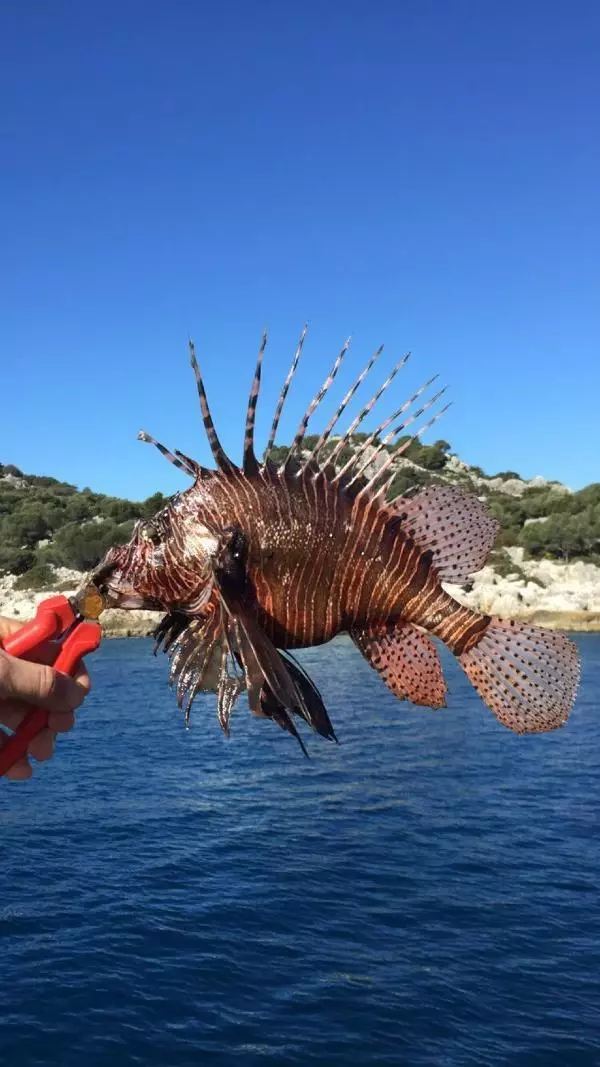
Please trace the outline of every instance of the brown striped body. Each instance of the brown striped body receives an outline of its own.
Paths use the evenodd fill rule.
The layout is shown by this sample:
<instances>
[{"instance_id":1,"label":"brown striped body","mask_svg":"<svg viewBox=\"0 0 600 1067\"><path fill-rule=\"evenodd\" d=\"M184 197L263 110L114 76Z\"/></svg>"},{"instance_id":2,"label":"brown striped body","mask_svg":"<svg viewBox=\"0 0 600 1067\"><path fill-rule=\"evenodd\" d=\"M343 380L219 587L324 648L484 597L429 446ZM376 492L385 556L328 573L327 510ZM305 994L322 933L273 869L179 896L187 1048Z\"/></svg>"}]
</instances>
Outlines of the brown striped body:
<instances>
[{"instance_id":1,"label":"brown striped body","mask_svg":"<svg viewBox=\"0 0 600 1067\"><path fill-rule=\"evenodd\" d=\"M349 495L322 472L303 476L265 469L251 478L240 472L210 472L177 498L169 524L173 546L169 552L169 539L160 546L168 564L156 569L152 543L140 538L132 563L135 588L148 607L156 601L169 611L182 608L191 612L205 594L210 555L199 542L198 531L205 531L205 541L228 527L237 526L248 540L247 573L252 595L251 610L276 647L288 649L318 645L358 626L381 627L402 618L437 634L452 648L484 618L458 604L443 590L428 552L423 550L405 533L396 515L363 497Z\"/></svg>"}]
</instances>

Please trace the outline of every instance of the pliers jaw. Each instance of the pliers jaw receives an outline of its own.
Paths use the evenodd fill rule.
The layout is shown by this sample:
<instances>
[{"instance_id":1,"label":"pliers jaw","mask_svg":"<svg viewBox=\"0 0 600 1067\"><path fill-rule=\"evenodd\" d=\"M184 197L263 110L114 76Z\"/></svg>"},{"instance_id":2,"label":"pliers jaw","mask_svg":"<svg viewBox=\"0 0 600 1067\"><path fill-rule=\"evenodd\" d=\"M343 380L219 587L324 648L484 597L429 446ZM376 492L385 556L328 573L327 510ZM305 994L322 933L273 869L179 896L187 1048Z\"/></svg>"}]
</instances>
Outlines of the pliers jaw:
<instances>
[{"instance_id":1,"label":"pliers jaw","mask_svg":"<svg viewBox=\"0 0 600 1067\"><path fill-rule=\"evenodd\" d=\"M75 594L69 601L74 612L79 618L91 621L97 621L107 605L106 600L106 596L102 593L93 577L87 581Z\"/></svg>"}]
</instances>

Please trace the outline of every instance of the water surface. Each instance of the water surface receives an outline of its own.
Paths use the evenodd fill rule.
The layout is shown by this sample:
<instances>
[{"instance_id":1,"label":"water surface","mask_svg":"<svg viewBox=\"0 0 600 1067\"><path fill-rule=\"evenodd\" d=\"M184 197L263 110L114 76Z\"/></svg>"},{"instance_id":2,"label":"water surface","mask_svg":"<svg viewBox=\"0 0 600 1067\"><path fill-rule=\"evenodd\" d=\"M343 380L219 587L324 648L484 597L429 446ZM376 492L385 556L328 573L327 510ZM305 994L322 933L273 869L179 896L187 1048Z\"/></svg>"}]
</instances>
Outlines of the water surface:
<instances>
[{"instance_id":1,"label":"water surface","mask_svg":"<svg viewBox=\"0 0 600 1067\"><path fill-rule=\"evenodd\" d=\"M206 1064L449 1067L598 1067L600 1060L599 752L600 637L578 637L584 660L583 688L568 728L547 736L517 738L495 722L449 657L450 708L436 714L397 702L347 642L301 654L324 695L341 741L339 747L309 735L310 761L272 724L252 719L240 701L230 742L217 729L213 697L200 698L187 734L166 683L166 661L151 658L149 641L107 641L93 661L94 693L58 755L25 785L0 783L0 937L0 1061L4 1067Z\"/></svg>"}]
</instances>

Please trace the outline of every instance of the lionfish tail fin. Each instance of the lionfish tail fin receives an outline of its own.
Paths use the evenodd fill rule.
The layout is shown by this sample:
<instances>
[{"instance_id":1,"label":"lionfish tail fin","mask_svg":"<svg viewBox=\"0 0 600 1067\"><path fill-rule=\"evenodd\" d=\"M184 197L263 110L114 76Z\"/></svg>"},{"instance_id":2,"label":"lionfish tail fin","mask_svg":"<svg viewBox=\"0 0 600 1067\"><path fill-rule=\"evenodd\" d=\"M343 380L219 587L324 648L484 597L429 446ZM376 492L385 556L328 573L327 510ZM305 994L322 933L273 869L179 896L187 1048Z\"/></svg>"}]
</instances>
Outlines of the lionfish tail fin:
<instances>
[{"instance_id":1,"label":"lionfish tail fin","mask_svg":"<svg viewBox=\"0 0 600 1067\"><path fill-rule=\"evenodd\" d=\"M579 656L575 645L565 635L544 630L521 622L493 617L484 631L475 638L477 642L458 654L458 661L484 702L504 725L519 734L545 732L561 727L567 720L577 693L580 673Z\"/></svg>"}]
</instances>

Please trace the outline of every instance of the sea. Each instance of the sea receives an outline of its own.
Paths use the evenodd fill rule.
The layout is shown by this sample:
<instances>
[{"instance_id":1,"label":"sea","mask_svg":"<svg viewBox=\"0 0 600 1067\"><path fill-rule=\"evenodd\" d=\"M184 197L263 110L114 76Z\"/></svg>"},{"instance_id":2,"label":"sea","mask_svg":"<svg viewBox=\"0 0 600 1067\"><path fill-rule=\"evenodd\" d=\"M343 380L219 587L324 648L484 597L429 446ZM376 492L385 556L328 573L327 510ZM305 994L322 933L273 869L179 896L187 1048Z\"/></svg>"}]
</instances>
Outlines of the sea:
<instances>
[{"instance_id":1,"label":"sea","mask_svg":"<svg viewBox=\"0 0 600 1067\"><path fill-rule=\"evenodd\" d=\"M161 1067L303 1065L318 1067L598 1067L600 1060L600 636L580 635L584 680L568 726L550 735L517 737L495 722L449 655L443 660L450 687L449 708L435 713L396 701L346 638L299 655L321 690L340 738L338 746L304 731L310 759L274 724L251 717L243 700L234 714L230 741L221 734L210 694L198 699L187 732L168 685L165 657L153 658L150 640L107 640L90 663L94 689L73 731L59 741L55 757L24 784L0 781L0 1064L4 1067Z\"/></svg>"}]
</instances>

